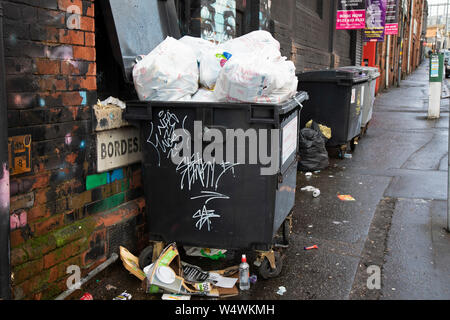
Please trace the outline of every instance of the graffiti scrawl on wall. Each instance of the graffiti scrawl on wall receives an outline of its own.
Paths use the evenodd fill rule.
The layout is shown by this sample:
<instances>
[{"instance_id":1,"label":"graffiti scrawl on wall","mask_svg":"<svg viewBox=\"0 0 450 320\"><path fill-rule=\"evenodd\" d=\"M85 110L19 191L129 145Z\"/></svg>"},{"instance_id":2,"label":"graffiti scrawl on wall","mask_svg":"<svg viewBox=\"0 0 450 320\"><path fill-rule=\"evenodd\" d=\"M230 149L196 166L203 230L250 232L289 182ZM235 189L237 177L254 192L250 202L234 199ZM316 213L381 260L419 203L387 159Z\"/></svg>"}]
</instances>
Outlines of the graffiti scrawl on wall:
<instances>
[{"instance_id":1,"label":"graffiti scrawl on wall","mask_svg":"<svg viewBox=\"0 0 450 320\"><path fill-rule=\"evenodd\" d=\"M235 36L236 24L235 18L236 16L236 9L235 0L202 0L201 19L201 36L203 39L215 41L217 43L221 43L231 39Z\"/></svg>"}]
</instances>

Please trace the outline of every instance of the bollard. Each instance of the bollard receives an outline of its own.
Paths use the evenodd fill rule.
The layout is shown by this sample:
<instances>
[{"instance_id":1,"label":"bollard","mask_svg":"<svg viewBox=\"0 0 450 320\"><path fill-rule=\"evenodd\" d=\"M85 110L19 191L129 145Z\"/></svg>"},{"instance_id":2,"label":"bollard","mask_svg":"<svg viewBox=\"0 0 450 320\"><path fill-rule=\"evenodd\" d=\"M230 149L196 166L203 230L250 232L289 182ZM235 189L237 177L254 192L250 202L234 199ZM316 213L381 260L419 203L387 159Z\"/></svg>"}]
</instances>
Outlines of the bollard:
<instances>
[{"instance_id":1,"label":"bollard","mask_svg":"<svg viewBox=\"0 0 450 320\"><path fill-rule=\"evenodd\" d=\"M428 119L436 119L440 117L440 112L441 94L443 77L444 67L444 57L442 53L437 54L430 54L429 77L429 98L428 115Z\"/></svg>"}]
</instances>

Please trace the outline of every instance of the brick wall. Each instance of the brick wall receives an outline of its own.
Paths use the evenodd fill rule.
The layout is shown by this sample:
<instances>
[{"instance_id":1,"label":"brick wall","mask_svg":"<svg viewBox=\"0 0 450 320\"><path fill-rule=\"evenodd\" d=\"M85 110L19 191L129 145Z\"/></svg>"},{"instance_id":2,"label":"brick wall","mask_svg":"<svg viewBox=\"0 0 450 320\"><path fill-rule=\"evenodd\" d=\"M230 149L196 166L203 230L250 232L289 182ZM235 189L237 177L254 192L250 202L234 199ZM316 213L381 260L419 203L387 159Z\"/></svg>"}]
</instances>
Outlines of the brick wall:
<instances>
[{"instance_id":1,"label":"brick wall","mask_svg":"<svg viewBox=\"0 0 450 320\"><path fill-rule=\"evenodd\" d=\"M68 0L12 0L3 2L5 27L4 32L8 105L8 127L10 137L31 134L31 172L11 176L11 260L13 276L13 294L15 299L46 299L53 298L66 289L66 270L69 265L79 265L85 274L105 260L112 251L117 251L118 244L123 244L134 250L143 243L145 230L143 214L145 205L142 195L141 169L139 164L98 174L95 167L94 122L91 110L97 99L97 61L103 58L95 55L96 30L94 1ZM67 9L80 8L79 25L73 23L74 12Z\"/></svg>"},{"instance_id":2,"label":"brick wall","mask_svg":"<svg viewBox=\"0 0 450 320\"><path fill-rule=\"evenodd\" d=\"M318 70L331 67L348 65L352 64L352 32L344 30L335 30L334 22L335 8L331 8L329 1L323 1L321 6L318 6L316 2L307 2L299 0L284 0L282 1L272 1L271 8L271 18L274 22L274 36L280 43L282 53L294 62L298 71ZM332 31L335 35L332 41Z\"/></svg>"}]
</instances>

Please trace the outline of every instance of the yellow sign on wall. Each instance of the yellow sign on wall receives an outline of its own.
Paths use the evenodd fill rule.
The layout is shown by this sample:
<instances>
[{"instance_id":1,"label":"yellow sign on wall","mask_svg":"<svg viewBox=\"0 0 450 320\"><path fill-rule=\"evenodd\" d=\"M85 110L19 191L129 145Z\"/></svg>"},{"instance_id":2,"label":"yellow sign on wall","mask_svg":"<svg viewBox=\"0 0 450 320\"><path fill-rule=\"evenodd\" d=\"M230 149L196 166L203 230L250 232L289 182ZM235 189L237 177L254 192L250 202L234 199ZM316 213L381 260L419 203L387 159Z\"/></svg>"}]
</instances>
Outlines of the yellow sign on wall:
<instances>
[{"instance_id":1,"label":"yellow sign on wall","mask_svg":"<svg viewBox=\"0 0 450 320\"><path fill-rule=\"evenodd\" d=\"M9 161L10 175L15 175L31 171L31 135L24 135L22 136L8 137L8 145Z\"/></svg>"}]
</instances>

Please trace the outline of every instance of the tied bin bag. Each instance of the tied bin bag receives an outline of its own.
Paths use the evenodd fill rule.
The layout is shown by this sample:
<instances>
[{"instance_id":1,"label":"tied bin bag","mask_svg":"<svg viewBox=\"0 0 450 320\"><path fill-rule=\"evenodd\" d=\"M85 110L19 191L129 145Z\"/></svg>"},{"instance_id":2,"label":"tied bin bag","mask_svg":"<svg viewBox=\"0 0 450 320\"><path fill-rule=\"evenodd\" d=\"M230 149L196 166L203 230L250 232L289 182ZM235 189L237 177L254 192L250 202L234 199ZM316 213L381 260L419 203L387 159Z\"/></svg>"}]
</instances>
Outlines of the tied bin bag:
<instances>
[{"instance_id":1,"label":"tied bin bag","mask_svg":"<svg viewBox=\"0 0 450 320\"><path fill-rule=\"evenodd\" d=\"M328 139L324 136L320 129L319 125L313 121L310 128L303 128L300 133L299 142L300 160L298 164L298 169L304 171L308 171L321 170L326 168L329 164L328 155L325 145Z\"/></svg>"}]
</instances>

